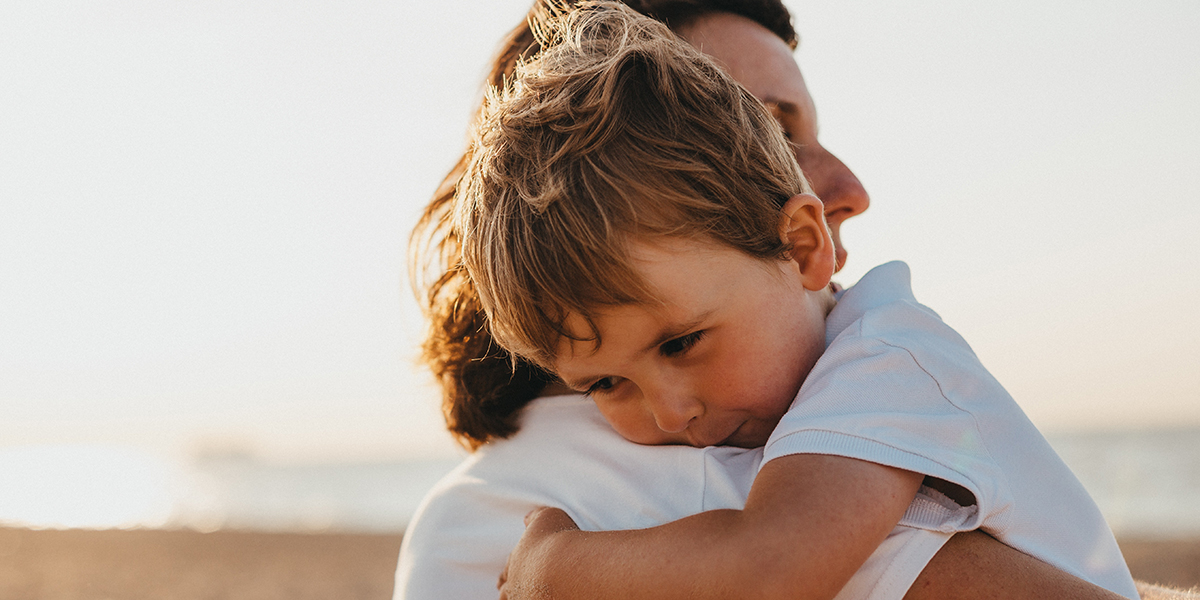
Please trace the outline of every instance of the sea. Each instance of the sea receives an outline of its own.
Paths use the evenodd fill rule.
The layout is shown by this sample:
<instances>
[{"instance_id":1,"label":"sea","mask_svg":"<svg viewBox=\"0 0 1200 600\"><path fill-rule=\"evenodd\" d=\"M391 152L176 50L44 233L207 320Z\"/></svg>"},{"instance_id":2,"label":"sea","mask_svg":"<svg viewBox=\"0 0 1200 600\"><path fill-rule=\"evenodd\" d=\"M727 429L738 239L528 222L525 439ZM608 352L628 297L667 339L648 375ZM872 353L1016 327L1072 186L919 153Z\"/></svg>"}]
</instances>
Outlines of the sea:
<instances>
[{"instance_id":1,"label":"sea","mask_svg":"<svg viewBox=\"0 0 1200 600\"><path fill-rule=\"evenodd\" d=\"M458 456L370 462L273 462L238 453L212 454L170 459L127 448L86 446L30 446L0 449L0 525L39 528L185 528L203 531L226 529L269 531L402 533L427 491L463 458ZM1179 538L1200 535L1200 429L1173 430L1094 432L1049 435L1048 439L1092 495L1115 532L1122 537Z\"/></svg>"}]
</instances>

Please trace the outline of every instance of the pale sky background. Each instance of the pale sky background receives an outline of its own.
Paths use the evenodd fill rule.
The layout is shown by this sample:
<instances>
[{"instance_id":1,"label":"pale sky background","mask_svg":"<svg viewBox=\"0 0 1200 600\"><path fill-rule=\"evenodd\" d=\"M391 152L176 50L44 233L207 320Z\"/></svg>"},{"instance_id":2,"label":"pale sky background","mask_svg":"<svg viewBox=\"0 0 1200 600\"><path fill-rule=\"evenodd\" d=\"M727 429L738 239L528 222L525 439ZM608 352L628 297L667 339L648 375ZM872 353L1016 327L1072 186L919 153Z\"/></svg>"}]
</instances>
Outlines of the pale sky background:
<instances>
[{"instance_id":1,"label":"pale sky background","mask_svg":"<svg viewBox=\"0 0 1200 600\"><path fill-rule=\"evenodd\" d=\"M522 19L529 0L419 2L207 0L203 2L5 0L0 8L0 445L99 443L173 452L232 447L286 459L364 459L452 453L440 421L437 393L412 359L422 323L404 276L406 238L417 214L460 151L486 64L502 34ZM1200 4L1193 0L1017 2L790 2L803 41L797 54L820 112L822 142L856 171L873 197L871 210L842 228L851 259L839 280L850 284L873 265L896 258L910 262L917 295L960 331L1036 422L1047 431L1200 426L1200 35Z\"/></svg>"}]
</instances>

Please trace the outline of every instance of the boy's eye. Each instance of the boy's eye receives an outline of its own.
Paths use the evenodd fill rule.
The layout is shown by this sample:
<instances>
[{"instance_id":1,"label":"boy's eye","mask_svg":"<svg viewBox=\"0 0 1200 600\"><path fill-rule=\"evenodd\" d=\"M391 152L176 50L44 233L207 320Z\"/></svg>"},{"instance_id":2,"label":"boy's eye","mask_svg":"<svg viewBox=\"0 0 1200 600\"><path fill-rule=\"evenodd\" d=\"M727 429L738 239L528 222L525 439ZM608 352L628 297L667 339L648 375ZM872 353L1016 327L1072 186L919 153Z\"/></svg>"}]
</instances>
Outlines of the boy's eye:
<instances>
[{"instance_id":1,"label":"boy's eye","mask_svg":"<svg viewBox=\"0 0 1200 600\"><path fill-rule=\"evenodd\" d=\"M605 377L595 382L586 390L585 395L591 395L611 389L614 384L612 377Z\"/></svg>"},{"instance_id":2,"label":"boy's eye","mask_svg":"<svg viewBox=\"0 0 1200 600\"><path fill-rule=\"evenodd\" d=\"M705 331L696 331L665 342L660 347L660 353L668 357L676 356L685 353L703 338Z\"/></svg>"}]
</instances>

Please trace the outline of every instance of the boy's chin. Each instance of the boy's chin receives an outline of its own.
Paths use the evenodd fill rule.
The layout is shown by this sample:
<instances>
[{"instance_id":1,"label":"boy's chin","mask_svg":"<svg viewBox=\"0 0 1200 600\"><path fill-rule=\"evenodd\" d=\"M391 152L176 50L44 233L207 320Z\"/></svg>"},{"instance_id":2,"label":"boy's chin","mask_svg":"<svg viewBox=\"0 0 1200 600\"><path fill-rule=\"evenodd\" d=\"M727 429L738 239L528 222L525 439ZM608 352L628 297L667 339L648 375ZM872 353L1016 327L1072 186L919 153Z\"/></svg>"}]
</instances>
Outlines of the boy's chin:
<instances>
[{"instance_id":1,"label":"boy's chin","mask_svg":"<svg viewBox=\"0 0 1200 600\"><path fill-rule=\"evenodd\" d=\"M686 445L698 448L721 446L736 447L750 449L764 447L775 425L763 421L749 420L743 422L731 433L722 438L718 435L706 435L691 431L668 434L660 432L656 434L640 435L634 432L617 430L620 435L631 442L643 445Z\"/></svg>"}]
</instances>

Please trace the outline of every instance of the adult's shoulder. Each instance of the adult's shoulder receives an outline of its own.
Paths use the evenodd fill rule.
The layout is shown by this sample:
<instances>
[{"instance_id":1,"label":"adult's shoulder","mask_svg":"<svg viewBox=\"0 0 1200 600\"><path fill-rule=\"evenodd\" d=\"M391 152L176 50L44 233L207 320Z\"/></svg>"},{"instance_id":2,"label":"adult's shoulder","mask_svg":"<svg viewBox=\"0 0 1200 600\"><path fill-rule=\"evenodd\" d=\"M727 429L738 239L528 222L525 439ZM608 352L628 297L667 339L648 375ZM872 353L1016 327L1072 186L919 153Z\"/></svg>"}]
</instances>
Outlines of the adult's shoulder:
<instances>
[{"instance_id":1,"label":"adult's shoulder","mask_svg":"<svg viewBox=\"0 0 1200 600\"><path fill-rule=\"evenodd\" d=\"M446 493L451 489L492 502L499 497L562 507L583 529L602 530L647 527L727 504L743 502L761 454L758 450L637 445L622 438L610 427L592 401L579 394L538 399L525 410L519 432L510 438L486 445L444 481Z\"/></svg>"},{"instance_id":2,"label":"adult's shoulder","mask_svg":"<svg viewBox=\"0 0 1200 600\"><path fill-rule=\"evenodd\" d=\"M630 529L658 525L709 509L742 507L761 457L761 449L711 448L700 449L683 446L641 446L623 439L610 428L592 402L580 395L542 398L526 407L519 432L511 438L487 444L442 479L424 499L405 535L397 571L396 599L495 597L495 583L507 556L523 532L523 516L536 506L562 507L584 530Z\"/></svg>"},{"instance_id":3,"label":"adult's shoulder","mask_svg":"<svg viewBox=\"0 0 1200 600\"><path fill-rule=\"evenodd\" d=\"M523 533L523 517L531 508L543 505L562 506L577 482L566 465L578 462L578 455L587 455L587 449L604 447L604 433L586 404L577 397L544 398L530 404L523 413L520 431L509 439L489 443L468 457L442 479L425 496L405 532L396 573L395 598L399 600L431 600L443 598L495 598L495 584L508 555Z\"/></svg>"}]
</instances>

